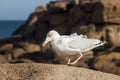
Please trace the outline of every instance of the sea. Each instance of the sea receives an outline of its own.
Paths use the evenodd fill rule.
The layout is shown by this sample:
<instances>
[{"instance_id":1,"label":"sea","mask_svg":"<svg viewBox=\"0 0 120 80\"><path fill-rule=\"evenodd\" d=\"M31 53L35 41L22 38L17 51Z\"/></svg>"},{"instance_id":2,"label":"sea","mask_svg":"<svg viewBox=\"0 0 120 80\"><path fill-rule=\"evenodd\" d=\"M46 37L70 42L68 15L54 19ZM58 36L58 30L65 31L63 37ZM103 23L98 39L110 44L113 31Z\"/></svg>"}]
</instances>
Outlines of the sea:
<instances>
[{"instance_id":1,"label":"sea","mask_svg":"<svg viewBox=\"0 0 120 80\"><path fill-rule=\"evenodd\" d=\"M23 24L24 24L25 21L23 20L0 20L0 39L11 36L12 33Z\"/></svg>"}]
</instances>

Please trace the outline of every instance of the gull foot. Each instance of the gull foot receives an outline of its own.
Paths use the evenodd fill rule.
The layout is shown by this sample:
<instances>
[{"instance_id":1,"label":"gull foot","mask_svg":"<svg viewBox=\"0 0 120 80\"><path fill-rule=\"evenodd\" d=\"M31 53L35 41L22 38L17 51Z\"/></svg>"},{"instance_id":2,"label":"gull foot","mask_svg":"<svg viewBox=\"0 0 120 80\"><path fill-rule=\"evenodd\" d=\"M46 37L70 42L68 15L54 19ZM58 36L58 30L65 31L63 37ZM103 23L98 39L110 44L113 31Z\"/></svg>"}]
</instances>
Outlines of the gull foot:
<instances>
[{"instance_id":1,"label":"gull foot","mask_svg":"<svg viewBox=\"0 0 120 80\"><path fill-rule=\"evenodd\" d=\"M73 65L77 63L75 62L70 62L72 63L68 63L68 65Z\"/></svg>"}]
</instances>

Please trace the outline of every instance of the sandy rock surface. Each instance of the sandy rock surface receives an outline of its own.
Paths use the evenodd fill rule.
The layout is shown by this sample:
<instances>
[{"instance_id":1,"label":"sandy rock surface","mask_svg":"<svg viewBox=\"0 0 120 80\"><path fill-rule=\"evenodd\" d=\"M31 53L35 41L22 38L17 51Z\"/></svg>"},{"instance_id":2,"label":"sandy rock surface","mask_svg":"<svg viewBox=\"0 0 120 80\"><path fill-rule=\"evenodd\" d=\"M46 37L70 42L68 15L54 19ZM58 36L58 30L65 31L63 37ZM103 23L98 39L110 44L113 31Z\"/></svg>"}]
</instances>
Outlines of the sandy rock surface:
<instances>
[{"instance_id":1,"label":"sandy rock surface","mask_svg":"<svg viewBox=\"0 0 120 80\"><path fill-rule=\"evenodd\" d=\"M31 64L0 64L0 79L3 80L119 80L120 78L120 76L115 75L101 72L97 71L89 70L90 69L78 68L65 65L60 65L44 64L39 64L33 63Z\"/></svg>"}]
</instances>

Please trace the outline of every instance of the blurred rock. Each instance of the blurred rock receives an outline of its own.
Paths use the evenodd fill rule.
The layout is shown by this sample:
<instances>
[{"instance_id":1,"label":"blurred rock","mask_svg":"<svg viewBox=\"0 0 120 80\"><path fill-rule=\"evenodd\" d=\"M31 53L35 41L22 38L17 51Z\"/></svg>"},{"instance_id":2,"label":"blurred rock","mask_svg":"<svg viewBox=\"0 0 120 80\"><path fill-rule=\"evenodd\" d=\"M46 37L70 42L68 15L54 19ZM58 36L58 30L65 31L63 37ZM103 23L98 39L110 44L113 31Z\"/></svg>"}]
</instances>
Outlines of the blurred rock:
<instances>
[{"instance_id":1,"label":"blurred rock","mask_svg":"<svg viewBox=\"0 0 120 80\"><path fill-rule=\"evenodd\" d=\"M24 45L24 50L28 53L36 52L41 51L41 49L39 45L35 44L29 44L25 46Z\"/></svg>"},{"instance_id":2,"label":"blurred rock","mask_svg":"<svg viewBox=\"0 0 120 80\"><path fill-rule=\"evenodd\" d=\"M95 80L119 80L120 78L119 76L111 74L91 70L82 68L77 68L63 65L59 65L43 64L38 64L32 63L30 64L0 64L0 77L1 79L10 80L37 80L64 80L64 79L67 80L86 80L90 79ZM95 76L92 76L93 75Z\"/></svg>"},{"instance_id":3,"label":"blurred rock","mask_svg":"<svg viewBox=\"0 0 120 80\"><path fill-rule=\"evenodd\" d=\"M49 24L44 22L42 23L38 23L36 29L35 34L35 38L36 42L41 43L45 40L46 36L46 35L50 29L49 25L47 25Z\"/></svg>"},{"instance_id":4,"label":"blurred rock","mask_svg":"<svg viewBox=\"0 0 120 80\"><path fill-rule=\"evenodd\" d=\"M90 13L88 14L92 16L89 17L89 21L92 23L96 24L97 22L97 24L102 23L120 23L120 19L119 14L120 14L120 10L118 10L120 6L119 7L120 1L119 0L115 0L114 2L107 0L106 1L102 0L83 0L79 3L82 3L79 5L82 5L83 9L88 13Z\"/></svg>"},{"instance_id":5,"label":"blurred rock","mask_svg":"<svg viewBox=\"0 0 120 80\"><path fill-rule=\"evenodd\" d=\"M102 56L97 56L94 61L94 68L98 70L101 70L102 71L111 73L112 71L112 73L120 75L120 53L118 52L110 52L112 53L101 55Z\"/></svg>"},{"instance_id":6,"label":"blurred rock","mask_svg":"<svg viewBox=\"0 0 120 80\"><path fill-rule=\"evenodd\" d=\"M0 63L7 63L13 59L12 57L12 53L6 52L0 52Z\"/></svg>"},{"instance_id":7,"label":"blurred rock","mask_svg":"<svg viewBox=\"0 0 120 80\"><path fill-rule=\"evenodd\" d=\"M1 72L0 75L0 80L6 80L8 78L6 77L5 77Z\"/></svg>"},{"instance_id":8,"label":"blurred rock","mask_svg":"<svg viewBox=\"0 0 120 80\"><path fill-rule=\"evenodd\" d=\"M57 14L51 15L48 21L51 26L58 26L67 22L68 18L68 13L64 13L62 14Z\"/></svg>"},{"instance_id":9,"label":"blurred rock","mask_svg":"<svg viewBox=\"0 0 120 80\"><path fill-rule=\"evenodd\" d=\"M109 25L111 26L107 26L105 27L106 33L106 41L112 46L113 50L114 48L119 46L120 48L120 25Z\"/></svg>"},{"instance_id":10,"label":"blurred rock","mask_svg":"<svg viewBox=\"0 0 120 80\"><path fill-rule=\"evenodd\" d=\"M61 25L56 27L52 27L52 29L57 31L58 33L62 35L65 34L70 34L70 31L71 25L68 24L70 23L65 23Z\"/></svg>"},{"instance_id":11,"label":"blurred rock","mask_svg":"<svg viewBox=\"0 0 120 80\"><path fill-rule=\"evenodd\" d=\"M8 43L8 44L3 45L0 47L0 51L9 50L11 50L13 48L13 44Z\"/></svg>"},{"instance_id":12,"label":"blurred rock","mask_svg":"<svg viewBox=\"0 0 120 80\"><path fill-rule=\"evenodd\" d=\"M13 56L15 59L24 54L26 52L21 48L15 48L12 50Z\"/></svg>"},{"instance_id":13,"label":"blurred rock","mask_svg":"<svg viewBox=\"0 0 120 80\"><path fill-rule=\"evenodd\" d=\"M38 6L37 8L36 6L35 12L39 13L42 12L47 11L47 8L44 6Z\"/></svg>"},{"instance_id":14,"label":"blurred rock","mask_svg":"<svg viewBox=\"0 0 120 80\"><path fill-rule=\"evenodd\" d=\"M112 2L108 0L104 1L105 0L101 0L101 2L103 5L104 6L103 13L104 16L103 17L105 22L114 23L120 23L120 18L119 13L120 15L120 9L119 11L120 5L119 6L120 2L119 0L114 0L114 2Z\"/></svg>"},{"instance_id":15,"label":"blurred rock","mask_svg":"<svg viewBox=\"0 0 120 80\"><path fill-rule=\"evenodd\" d=\"M47 3L48 10L49 8L48 12L51 13L59 13L63 12L67 10L67 7L70 3L70 1L51 1L48 5Z\"/></svg>"},{"instance_id":16,"label":"blurred rock","mask_svg":"<svg viewBox=\"0 0 120 80\"><path fill-rule=\"evenodd\" d=\"M82 24L80 21L85 14L82 8L80 7L82 6L75 6L70 10L69 14L70 12L69 16L70 14L69 19L69 24L74 25L80 22Z\"/></svg>"}]
</instances>

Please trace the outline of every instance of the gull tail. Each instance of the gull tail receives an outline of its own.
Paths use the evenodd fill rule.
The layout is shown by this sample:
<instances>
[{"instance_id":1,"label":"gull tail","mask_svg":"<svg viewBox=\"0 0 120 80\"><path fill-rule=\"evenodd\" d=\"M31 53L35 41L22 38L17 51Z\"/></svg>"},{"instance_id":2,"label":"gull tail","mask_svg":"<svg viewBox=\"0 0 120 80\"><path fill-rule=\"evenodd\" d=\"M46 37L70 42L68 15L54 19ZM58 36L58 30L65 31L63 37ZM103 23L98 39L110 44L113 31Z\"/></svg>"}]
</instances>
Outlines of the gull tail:
<instances>
[{"instance_id":1,"label":"gull tail","mask_svg":"<svg viewBox=\"0 0 120 80\"><path fill-rule=\"evenodd\" d=\"M96 44L96 47L101 46L105 44L107 44L107 42L105 41L98 41L100 42Z\"/></svg>"}]
</instances>

